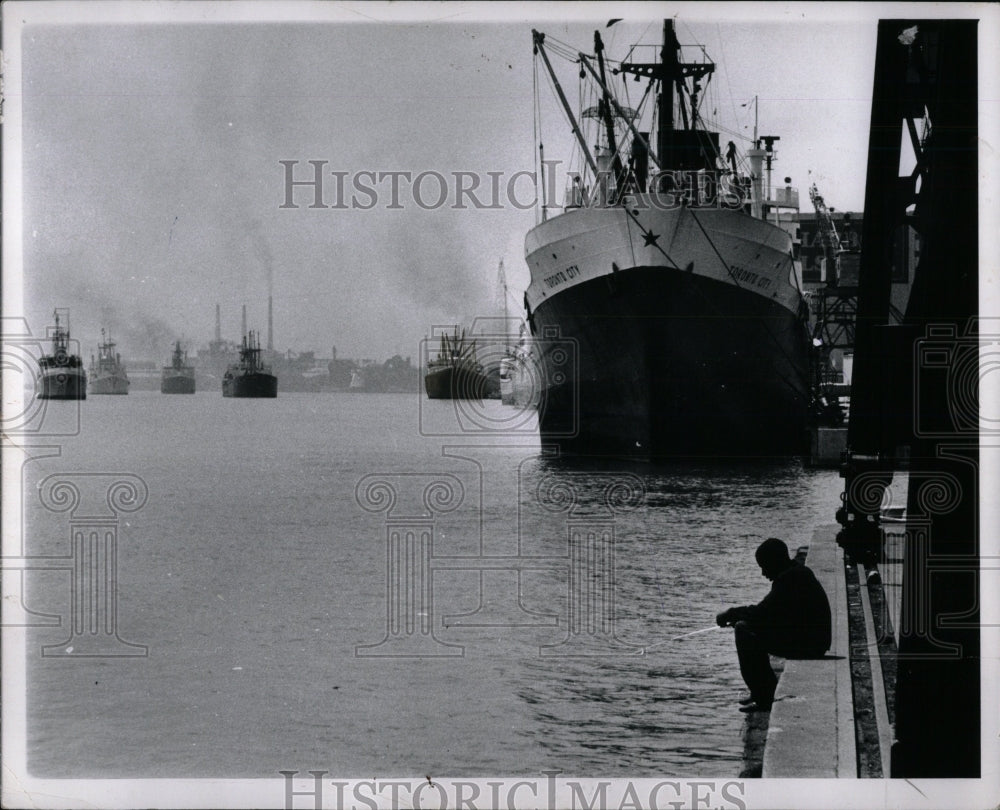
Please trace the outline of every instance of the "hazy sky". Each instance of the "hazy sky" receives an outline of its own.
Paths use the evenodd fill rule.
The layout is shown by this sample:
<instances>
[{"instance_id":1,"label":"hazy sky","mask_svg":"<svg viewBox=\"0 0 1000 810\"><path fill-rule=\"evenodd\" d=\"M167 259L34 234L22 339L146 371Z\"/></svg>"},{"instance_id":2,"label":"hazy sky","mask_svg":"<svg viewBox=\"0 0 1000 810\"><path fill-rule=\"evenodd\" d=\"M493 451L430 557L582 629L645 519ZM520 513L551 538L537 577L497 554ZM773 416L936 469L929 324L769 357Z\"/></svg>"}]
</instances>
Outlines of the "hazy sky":
<instances>
[{"instance_id":1,"label":"hazy sky","mask_svg":"<svg viewBox=\"0 0 1000 810\"><path fill-rule=\"evenodd\" d=\"M202 24L192 5L122 5L86 24L35 11L21 32L21 72L24 310L34 331L43 332L54 306L71 306L73 333L89 354L103 323L112 327L124 356L165 361L170 341L180 337L195 349L213 336L215 302L222 305L224 338L239 339L240 304L247 303L250 328L265 329L268 284L273 282L275 347L354 357L417 356L420 341L432 327L497 314L497 264L502 256L515 302L529 281L523 259L524 233L536 223L534 210L420 209L403 188L400 210L389 209L389 179L376 184L381 196L372 210L310 209L311 190L295 190L296 210L285 209L285 160L297 160L296 179L312 178L311 160L327 161L325 171L424 172L501 172L503 181L534 166L532 27L591 53L594 27L601 29L611 56L621 58L633 42L658 43L663 13L676 13L681 43L702 42L718 66L709 102L726 128L751 136L753 111L742 105L758 94L761 134L781 135L775 177L792 176L808 211L809 171L831 206L858 212L862 207L877 10L830 11L829 5L708 9L681 5L543 7L541 12L511 5L506 12L448 4L406 10L427 20L378 24L371 19L400 14L398 7L319 7L329 21L281 22L300 6L215 4ZM547 85L542 94L546 158L566 160L572 140ZM576 67L556 62L572 103L577 99ZM325 176L324 203L336 202L335 180ZM430 180L421 189L433 201L439 186ZM516 186L522 199L531 198L527 181ZM273 18L248 24L248 14ZM625 18L605 29L609 16Z\"/></svg>"}]
</instances>

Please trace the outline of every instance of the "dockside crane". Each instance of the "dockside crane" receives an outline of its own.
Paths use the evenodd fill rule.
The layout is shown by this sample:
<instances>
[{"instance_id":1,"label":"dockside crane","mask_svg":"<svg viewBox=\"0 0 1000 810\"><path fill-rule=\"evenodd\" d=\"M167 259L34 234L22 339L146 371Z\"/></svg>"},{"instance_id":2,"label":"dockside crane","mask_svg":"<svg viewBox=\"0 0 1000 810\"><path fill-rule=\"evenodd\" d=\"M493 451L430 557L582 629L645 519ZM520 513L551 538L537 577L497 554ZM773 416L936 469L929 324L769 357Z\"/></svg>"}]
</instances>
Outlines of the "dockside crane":
<instances>
[{"instance_id":1,"label":"dockside crane","mask_svg":"<svg viewBox=\"0 0 1000 810\"><path fill-rule=\"evenodd\" d=\"M809 189L809 196L817 215L818 233L823 249L825 264L825 279L827 286L832 287L837 285L839 277L839 255L842 250L840 239L830 211L826 205L823 197L820 193L816 184L812 183Z\"/></svg>"}]
</instances>

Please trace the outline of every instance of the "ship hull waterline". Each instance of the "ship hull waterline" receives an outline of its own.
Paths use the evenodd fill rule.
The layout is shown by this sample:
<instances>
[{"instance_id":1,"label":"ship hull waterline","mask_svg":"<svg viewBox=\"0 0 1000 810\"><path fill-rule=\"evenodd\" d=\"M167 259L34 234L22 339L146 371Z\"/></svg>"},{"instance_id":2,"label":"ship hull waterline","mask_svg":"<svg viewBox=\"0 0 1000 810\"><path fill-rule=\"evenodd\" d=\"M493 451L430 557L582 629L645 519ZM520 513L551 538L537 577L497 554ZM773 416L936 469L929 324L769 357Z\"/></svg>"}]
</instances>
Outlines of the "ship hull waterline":
<instances>
[{"instance_id":1,"label":"ship hull waterline","mask_svg":"<svg viewBox=\"0 0 1000 810\"><path fill-rule=\"evenodd\" d=\"M164 376L161 380L161 393L166 394L194 394L196 389L196 383L194 375L187 375L175 374L177 375Z\"/></svg>"},{"instance_id":2,"label":"ship hull waterline","mask_svg":"<svg viewBox=\"0 0 1000 810\"><path fill-rule=\"evenodd\" d=\"M798 455L807 449L808 351L803 325L786 307L734 286L691 273L653 266L632 268L587 281L541 302L532 314L536 334L558 335L553 341L540 341L542 369L538 422L543 443L557 446L564 455L610 456L660 460L676 457L718 457Z\"/></svg>"},{"instance_id":3,"label":"ship hull waterline","mask_svg":"<svg viewBox=\"0 0 1000 810\"><path fill-rule=\"evenodd\" d=\"M127 395L129 391L129 387L130 383L128 379L120 376L107 376L105 377L92 378L90 384L90 394L95 395Z\"/></svg>"},{"instance_id":4,"label":"ship hull waterline","mask_svg":"<svg viewBox=\"0 0 1000 810\"><path fill-rule=\"evenodd\" d=\"M262 373L245 373L223 380L223 396L229 398L277 398L277 378L273 375Z\"/></svg>"},{"instance_id":5,"label":"ship hull waterline","mask_svg":"<svg viewBox=\"0 0 1000 810\"><path fill-rule=\"evenodd\" d=\"M476 370L452 366L431 370L425 376L425 389L429 399L479 400L486 398L488 390L488 380L484 374Z\"/></svg>"},{"instance_id":6,"label":"ship hull waterline","mask_svg":"<svg viewBox=\"0 0 1000 810\"><path fill-rule=\"evenodd\" d=\"M85 400L87 396L87 381L85 372L81 370L49 370L43 371L37 387L39 400Z\"/></svg>"}]
</instances>

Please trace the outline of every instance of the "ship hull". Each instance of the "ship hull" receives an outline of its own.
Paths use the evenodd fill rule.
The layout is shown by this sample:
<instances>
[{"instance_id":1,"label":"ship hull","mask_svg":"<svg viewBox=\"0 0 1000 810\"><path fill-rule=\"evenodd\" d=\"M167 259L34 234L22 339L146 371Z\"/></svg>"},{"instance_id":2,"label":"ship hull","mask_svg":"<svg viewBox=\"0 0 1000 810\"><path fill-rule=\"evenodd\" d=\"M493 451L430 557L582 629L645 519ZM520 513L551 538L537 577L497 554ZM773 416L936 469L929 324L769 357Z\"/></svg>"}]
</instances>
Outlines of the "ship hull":
<instances>
[{"instance_id":1,"label":"ship hull","mask_svg":"<svg viewBox=\"0 0 1000 810\"><path fill-rule=\"evenodd\" d=\"M564 454L651 458L783 455L805 453L809 393L808 332L789 235L777 227L737 211L638 206L573 210L547 221L527 234L527 261L533 278L527 296L531 326L542 373L538 376L540 433L544 443L557 445Z\"/></svg>"},{"instance_id":2,"label":"ship hull","mask_svg":"<svg viewBox=\"0 0 1000 810\"><path fill-rule=\"evenodd\" d=\"M81 369L62 370L53 369L42 372L37 389L39 399L48 400L85 400L87 395L87 384L86 373Z\"/></svg>"},{"instance_id":3,"label":"ship hull","mask_svg":"<svg viewBox=\"0 0 1000 810\"><path fill-rule=\"evenodd\" d=\"M488 381L485 375L477 370L451 366L430 370L425 376L425 389L429 399L437 399L479 400L486 397L488 386Z\"/></svg>"},{"instance_id":4,"label":"ship hull","mask_svg":"<svg viewBox=\"0 0 1000 810\"><path fill-rule=\"evenodd\" d=\"M95 395L124 395L128 394L129 388L129 381L127 377L116 375L100 377L92 378L90 384L90 394Z\"/></svg>"},{"instance_id":5,"label":"ship hull","mask_svg":"<svg viewBox=\"0 0 1000 810\"><path fill-rule=\"evenodd\" d=\"M224 378L222 385L223 396L234 398L277 398L277 377L271 374L259 373L246 373Z\"/></svg>"},{"instance_id":6,"label":"ship hull","mask_svg":"<svg viewBox=\"0 0 1000 810\"><path fill-rule=\"evenodd\" d=\"M194 394L196 389L195 377L193 373L189 375L179 374L164 375L161 380L161 384L160 389L162 394Z\"/></svg>"},{"instance_id":7,"label":"ship hull","mask_svg":"<svg viewBox=\"0 0 1000 810\"><path fill-rule=\"evenodd\" d=\"M532 318L542 334L550 326L571 348L567 363L565 348L544 347L541 355L543 370L538 421L543 441L557 444L564 454L625 456L658 459L674 457L797 454L805 451L808 359L801 323L784 308L717 282L656 268L639 268L614 274L612 290L605 278L586 283L538 307Z\"/></svg>"}]
</instances>

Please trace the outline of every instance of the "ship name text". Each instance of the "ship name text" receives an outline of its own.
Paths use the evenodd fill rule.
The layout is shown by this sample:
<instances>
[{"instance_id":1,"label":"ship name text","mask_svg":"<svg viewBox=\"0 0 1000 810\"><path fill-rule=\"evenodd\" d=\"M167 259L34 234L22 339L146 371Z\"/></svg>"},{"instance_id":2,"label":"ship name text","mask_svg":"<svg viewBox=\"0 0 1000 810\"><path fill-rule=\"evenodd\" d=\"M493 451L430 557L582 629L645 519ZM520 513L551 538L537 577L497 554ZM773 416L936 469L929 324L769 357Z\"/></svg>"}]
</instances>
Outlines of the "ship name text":
<instances>
[{"instance_id":1,"label":"ship name text","mask_svg":"<svg viewBox=\"0 0 1000 810\"><path fill-rule=\"evenodd\" d=\"M730 265L730 276L738 285L745 284L756 287L758 289L767 289L771 284L772 280L765 276L761 276L757 273L746 269L737 265Z\"/></svg>"},{"instance_id":2,"label":"ship name text","mask_svg":"<svg viewBox=\"0 0 1000 810\"><path fill-rule=\"evenodd\" d=\"M569 267L548 276L543 279L546 286L550 289L567 281L577 278L580 274L578 266L574 265L570 265Z\"/></svg>"}]
</instances>

